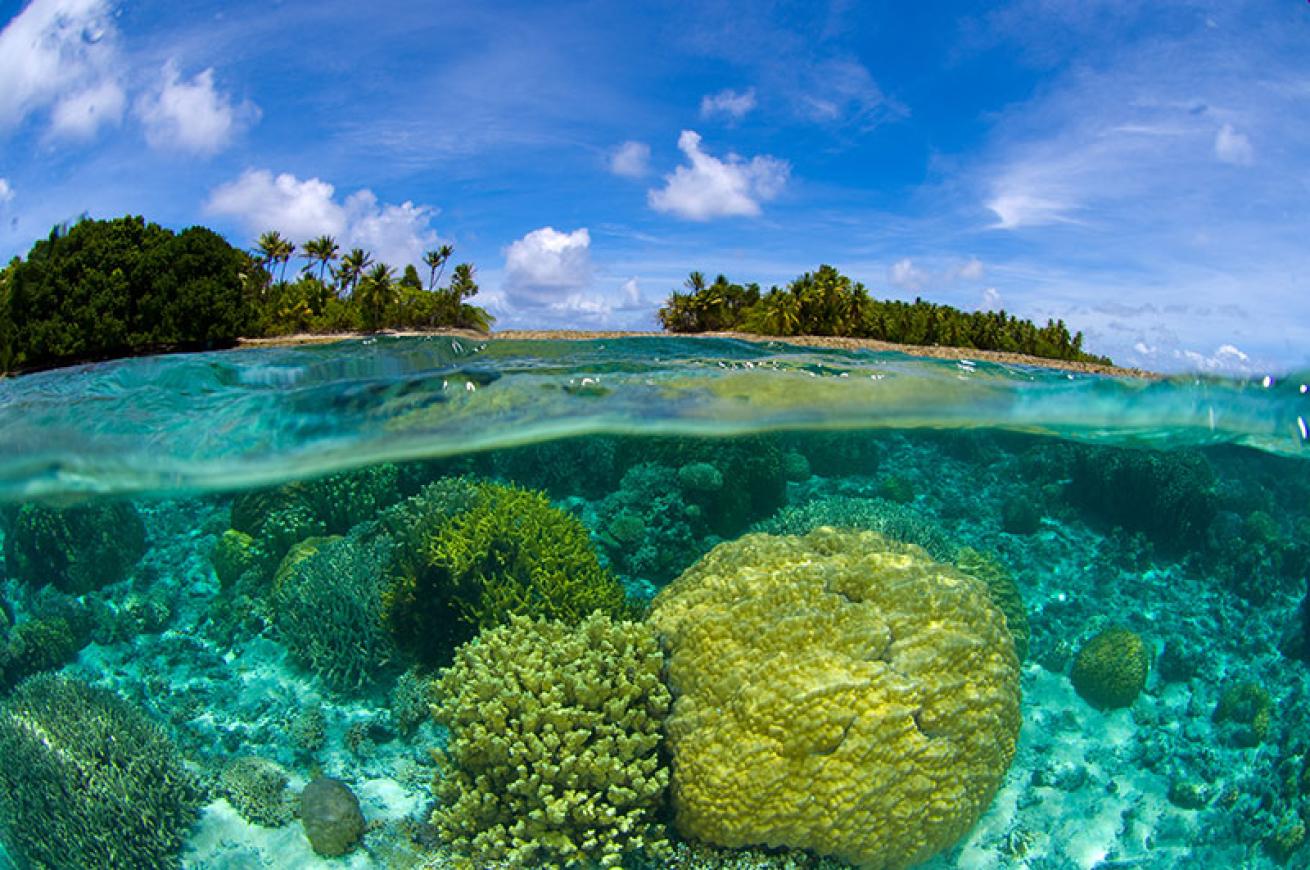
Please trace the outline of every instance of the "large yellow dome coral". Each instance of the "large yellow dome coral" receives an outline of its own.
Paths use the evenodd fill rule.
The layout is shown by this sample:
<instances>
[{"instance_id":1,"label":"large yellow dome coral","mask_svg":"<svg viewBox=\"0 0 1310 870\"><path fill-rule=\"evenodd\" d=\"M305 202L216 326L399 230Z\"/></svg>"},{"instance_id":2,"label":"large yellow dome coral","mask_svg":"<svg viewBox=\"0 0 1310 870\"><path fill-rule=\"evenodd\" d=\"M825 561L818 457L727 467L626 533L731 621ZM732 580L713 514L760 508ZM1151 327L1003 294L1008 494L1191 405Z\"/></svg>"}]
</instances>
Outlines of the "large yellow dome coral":
<instances>
[{"instance_id":1,"label":"large yellow dome coral","mask_svg":"<svg viewBox=\"0 0 1310 870\"><path fill-rule=\"evenodd\" d=\"M674 764L672 790L677 824L684 835L724 846L766 845L805 848L868 868L911 867L952 844L970 828L990 802L1014 754L1020 719L1019 663L1004 619L980 581L933 560L922 550L870 532L839 531L824 526L803 537L752 535L718 546L656 597L650 618L669 649L668 676L676 701L665 727Z\"/></svg>"}]
</instances>

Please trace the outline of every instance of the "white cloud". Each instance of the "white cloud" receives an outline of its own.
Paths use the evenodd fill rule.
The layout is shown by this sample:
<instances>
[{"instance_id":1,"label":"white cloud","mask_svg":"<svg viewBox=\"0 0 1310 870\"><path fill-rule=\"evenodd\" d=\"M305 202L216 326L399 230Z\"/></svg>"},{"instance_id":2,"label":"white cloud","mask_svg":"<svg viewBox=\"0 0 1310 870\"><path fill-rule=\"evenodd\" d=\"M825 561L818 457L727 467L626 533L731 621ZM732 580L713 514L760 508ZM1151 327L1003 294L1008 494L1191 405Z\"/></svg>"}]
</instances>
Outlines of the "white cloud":
<instances>
[{"instance_id":1,"label":"white cloud","mask_svg":"<svg viewBox=\"0 0 1310 870\"><path fill-rule=\"evenodd\" d=\"M15 195L14 190L6 178L0 178L0 204L4 204L12 201Z\"/></svg>"},{"instance_id":2,"label":"white cloud","mask_svg":"<svg viewBox=\"0 0 1310 870\"><path fill-rule=\"evenodd\" d=\"M974 257L954 270L954 274L961 279L973 281L979 280L983 277L984 271L984 265L980 259Z\"/></svg>"},{"instance_id":3,"label":"white cloud","mask_svg":"<svg viewBox=\"0 0 1310 870\"><path fill-rule=\"evenodd\" d=\"M53 134L78 139L90 139L102 126L117 124L121 119L126 101L125 94L117 82L105 79L60 100L54 107L51 114L51 126Z\"/></svg>"},{"instance_id":4,"label":"white cloud","mask_svg":"<svg viewBox=\"0 0 1310 870\"><path fill-rule=\"evenodd\" d=\"M752 88L742 92L738 92L731 89L725 89L713 95L707 95L702 98L700 105L700 114L702 118L724 117L734 121L739 120L756 107L756 91Z\"/></svg>"},{"instance_id":5,"label":"white cloud","mask_svg":"<svg viewBox=\"0 0 1310 870\"><path fill-rule=\"evenodd\" d=\"M89 136L101 123L116 122L121 116L123 102L117 67L116 33L109 0L33 0L0 31L0 129L18 127L31 113L54 107L52 132L57 135Z\"/></svg>"},{"instance_id":6,"label":"white cloud","mask_svg":"<svg viewBox=\"0 0 1310 870\"><path fill-rule=\"evenodd\" d=\"M1243 165L1251 165L1254 160L1254 150L1247 136L1236 131L1231 124L1224 124L1217 133L1214 144L1215 155L1221 161L1232 164Z\"/></svg>"},{"instance_id":7,"label":"white cloud","mask_svg":"<svg viewBox=\"0 0 1310 870\"><path fill-rule=\"evenodd\" d=\"M163 67L160 81L156 89L138 99L135 109L144 125L147 140L152 147L168 150L178 150L201 154L211 154L223 149L243 129L258 118L260 110L248 101L235 105L230 97L217 91L214 84L214 69L206 68L189 81L181 79L176 64L170 61Z\"/></svg>"},{"instance_id":8,"label":"white cloud","mask_svg":"<svg viewBox=\"0 0 1310 870\"><path fill-rule=\"evenodd\" d=\"M512 303L525 306L556 305L565 302L590 285L594 273L590 257L590 234L585 227L564 234L549 226L532 231L510 244L506 250L504 286Z\"/></svg>"},{"instance_id":9,"label":"white cloud","mask_svg":"<svg viewBox=\"0 0 1310 870\"><path fill-rule=\"evenodd\" d=\"M436 213L433 209L407 201L401 204L381 204L371 190L363 189L337 202L334 185L315 177L301 180L287 172L276 176L266 170L248 170L235 180L213 190L206 206L209 213L234 218L251 236L275 229L298 243L322 234L332 235L343 248L362 247L371 252L376 260L399 267L420 262L424 252L440 240L429 224Z\"/></svg>"},{"instance_id":10,"label":"white cloud","mask_svg":"<svg viewBox=\"0 0 1310 870\"><path fill-rule=\"evenodd\" d=\"M894 285L908 290L917 291L922 290L928 279L927 274L914 265L910 258L902 258L891 265L888 274L888 280Z\"/></svg>"},{"instance_id":11,"label":"white cloud","mask_svg":"<svg viewBox=\"0 0 1310 870\"><path fill-rule=\"evenodd\" d=\"M983 290L981 301L978 306L978 310L983 311L998 311L1003 310L1003 304L1001 295L996 287L988 287Z\"/></svg>"},{"instance_id":12,"label":"white cloud","mask_svg":"<svg viewBox=\"0 0 1310 870\"><path fill-rule=\"evenodd\" d=\"M918 292L928 289L939 289L963 281L978 282L983 276L985 268L981 260L975 257L962 263L930 271L920 267L909 257L895 261L888 270L888 282L903 289Z\"/></svg>"},{"instance_id":13,"label":"white cloud","mask_svg":"<svg viewBox=\"0 0 1310 870\"><path fill-rule=\"evenodd\" d=\"M641 178L648 174L651 151L649 145L636 141L626 141L615 149L610 155L609 166L611 172L620 176L632 178Z\"/></svg>"},{"instance_id":14,"label":"white cloud","mask_svg":"<svg viewBox=\"0 0 1310 870\"><path fill-rule=\"evenodd\" d=\"M664 188L648 190L648 203L653 209L688 219L702 221L718 217L737 216L755 216L761 213L760 202L775 198L785 185L790 173L790 165L785 161L768 156L757 156L748 161L730 153L725 160L717 159L701 149L701 137L693 131L687 130L681 133L677 144L688 160L688 164L676 168L673 173L666 176Z\"/></svg>"}]
</instances>

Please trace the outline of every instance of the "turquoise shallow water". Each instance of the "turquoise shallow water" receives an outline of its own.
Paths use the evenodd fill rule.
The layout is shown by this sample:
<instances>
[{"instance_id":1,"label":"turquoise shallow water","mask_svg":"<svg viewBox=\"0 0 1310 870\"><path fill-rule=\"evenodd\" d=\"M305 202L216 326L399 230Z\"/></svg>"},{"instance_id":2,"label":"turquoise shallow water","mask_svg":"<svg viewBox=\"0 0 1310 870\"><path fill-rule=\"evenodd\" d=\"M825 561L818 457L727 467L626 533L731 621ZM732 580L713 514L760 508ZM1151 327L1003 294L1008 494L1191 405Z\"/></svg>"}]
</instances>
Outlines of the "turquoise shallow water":
<instances>
[{"instance_id":1,"label":"turquoise shallow water","mask_svg":"<svg viewBox=\"0 0 1310 870\"><path fill-rule=\"evenodd\" d=\"M596 341L469 341L444 338L387 338L338 344L143 358L58 370L0 382L0 499L90 493L226 489L323 473L385 460L426 458L588 433L724 435L797 428L996 428L1063 435L1112 443L1170 446L1235 443L1293 456L1302 452L1308 398L1295 374L1271 383L1187 377L1160 381L1071 374L1040 368L743 342L652 337Z\"/></svg>"},{"instance_id":2,"label":"turquoise shallow water","mask_svg":"<svg viewBox=\"0 0 1310 870\"><path fill-rule=\"evenodd\" d=\"M1300 379L1112 378L1025 367L731 341L648 338L580 342L395 339L127 360L0 381L0 867L824 867L1045 868L1310 866L1310 701L1307 578L1310 574L1310 466L1304 461L1307 395Z\"/></svg>"}]
</instances>

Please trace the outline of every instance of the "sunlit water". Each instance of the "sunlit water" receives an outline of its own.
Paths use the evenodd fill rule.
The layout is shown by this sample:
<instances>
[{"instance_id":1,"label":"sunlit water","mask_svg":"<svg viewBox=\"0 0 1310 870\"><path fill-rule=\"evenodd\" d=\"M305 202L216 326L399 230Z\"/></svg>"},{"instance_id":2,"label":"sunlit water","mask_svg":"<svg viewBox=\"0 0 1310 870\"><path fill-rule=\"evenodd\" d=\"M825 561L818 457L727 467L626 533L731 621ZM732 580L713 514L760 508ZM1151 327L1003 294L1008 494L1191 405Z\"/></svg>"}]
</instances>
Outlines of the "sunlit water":
<instances>
[{"instance_id":1,"label":"sunlit water","mask_svg":"<svg viewBox=\"0 0 1310 870\"><path fill-rule=\"evenodd\" d=\"M16 866L368 867L491 866L497 828L488 821L477 844L452 832L454 790L440 788L430 750L450 744L449 721L427 707L457 693L432 689L462 647L511 611L577 621L585 607L534 578L519 599L496 584L554 558L566 579L619 590L611 615L641 621L651 600L713 549L755 534L797 536L828 528L876 532L893 543L952 573L1008 577L1022 602L1016 615L987 587L1012 638L1022 728L967 831L927 850L935 867L1308 866L1304 821L1310 814L1310 712L1302 606L1310 563L1310 466L1304 461L1309 398L1301 379L1121 378L1022 366L761 343L652 337L580 342L388 339L127 360L0 380L0 497L5 556L0 600L0 837ZM785 822L730 849L694 825L678 780L694 767L667 736L652 750L675 788L656 791L639 823L651 847L573 816L552 823L599 856L609 850L632 867L842 866L854 840L838 823L799 844L784 820L810 800L759 786L757 813ZM299 794L318 775L338 779L355 793L369 830L348 838L346 858L316 856ZM1107 628L1124 698L1111 701L1087 680L1088 662ZM104 807L112 792L121 809L149 792L150 832L137 831ZM133 722L108 750L95 726L106 698ZM867 757L851 784L916 776ZM520 867L568 863L545 847L514 853ZM640 625L674 655L666 621ZM685 685L666 667L675 722ZM822 731L798 713L776 728ZM877 812L860 811L860 825L884 825ZM843 735L868 716L852 707ZM725 710L754 695L725 694ZM738 789L770 780L758 769ZM154 744L131 729L160 728Z\"/></svg>"}]
</instances>

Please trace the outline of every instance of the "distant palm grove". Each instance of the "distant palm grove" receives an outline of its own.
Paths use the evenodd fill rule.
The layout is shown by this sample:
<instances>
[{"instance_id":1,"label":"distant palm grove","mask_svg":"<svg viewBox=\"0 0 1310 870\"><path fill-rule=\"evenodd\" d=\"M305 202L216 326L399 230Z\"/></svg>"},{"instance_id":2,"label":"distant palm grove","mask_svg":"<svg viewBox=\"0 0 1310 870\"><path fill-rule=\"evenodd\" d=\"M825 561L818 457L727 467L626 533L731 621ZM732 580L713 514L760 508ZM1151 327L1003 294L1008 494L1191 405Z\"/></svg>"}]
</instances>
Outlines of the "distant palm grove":
<instances>
[{"instance_id":1,"label":"distant palm grove","mask_svg":"<svg viewBox=\"0 0 1310 870\"><path fill-rule=\"evenodd\" d=\"M912 303L872 298L865 287L825 264L813 273L805 273L784 288L773 287L763 293L758 284L736 285L721 274L709 284L702 273L693 271L685 283L685 292L674 291L657 313L663 328L674 333L738 331L783 337L809 335L867 338L912 345L945 346L1011 352L1059 360L1111 364L1108 358L1082 352L1082 332L1071 335L1062 320L1048 321L1044 328L1001 312L982 311L970 312L917 299Z\"/></svg>"},{"instance_id":2,"label":"distant palm grove","mask_svg":"<svg viewBox=\"0 0 1310 870\"><path fill-rule=\"evenodd\" d=\"M343 252L331 235L296 243L273 230L264 234L250 253L233 247L214 231L196 226L177 233L133 215L109 220L82 220L69 227L58 227L31 248L26 258L15 258L0 271L0 373L168 349L226 346L239 338L402 328L408 329L463 328L487 332L493 319L485 310L468 302L478 291L472 264L455 265L442 285L453 249L445 244L424 254L425 277L411 264L400 273L361 248ZM288 279L287 272L298 255L302 266Z\"/></svg>"}]
</instances>

